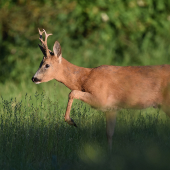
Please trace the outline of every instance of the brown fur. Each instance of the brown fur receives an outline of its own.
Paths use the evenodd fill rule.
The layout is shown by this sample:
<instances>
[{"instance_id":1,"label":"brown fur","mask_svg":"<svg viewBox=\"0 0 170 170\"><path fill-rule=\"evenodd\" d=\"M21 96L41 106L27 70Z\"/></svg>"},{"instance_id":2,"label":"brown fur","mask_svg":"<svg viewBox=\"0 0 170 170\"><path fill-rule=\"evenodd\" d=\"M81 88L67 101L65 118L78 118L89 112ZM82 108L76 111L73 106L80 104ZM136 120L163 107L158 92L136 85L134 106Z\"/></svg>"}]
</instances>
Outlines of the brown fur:
<instances>
[{"instance_id":1,"label":"brown fur","mask_svg":"<svg viewBox=\"0 0 170 170\"><path fill-rule=\"evenodd\" d=\"M73 100L74 99L79 99L88 104L106 113L106 122L107 134L109 146L111 148L112 141L112 137L114 130L116 119L116 114L117 110L122 108L135 109L142 109L150 107L161 107L170 117L170 86L170 65L146 66L129 66L125 67L104 65L94 68L85 68L76 66L72 64L63 58L62 57L61 48L58 42L56 41L53 48L53 52L47 54L42 62L39 69L36 73L32 79L36 83L46 82L55 79L63 84L72 90L69 97L67 108L65 116L65 120L68 124L76 126L75 122L70 118L70 112ZM46 64L50 64L50 68L45 68ZM42 45L45 46L45 43L42 42ZM48 49L47 46L43 48Z\"/></svg>"}]
</instances>

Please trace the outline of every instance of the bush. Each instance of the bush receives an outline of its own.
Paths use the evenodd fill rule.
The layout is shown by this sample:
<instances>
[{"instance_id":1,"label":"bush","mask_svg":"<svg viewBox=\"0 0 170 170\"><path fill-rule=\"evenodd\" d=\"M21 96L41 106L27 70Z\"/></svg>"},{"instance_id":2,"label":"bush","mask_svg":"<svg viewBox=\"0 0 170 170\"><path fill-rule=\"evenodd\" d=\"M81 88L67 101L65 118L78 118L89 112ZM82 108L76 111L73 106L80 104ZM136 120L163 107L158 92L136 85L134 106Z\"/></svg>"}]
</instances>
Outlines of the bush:
<instances>
[{"instance_id":1,"label":"bush","mask_svg":"<svg viewBox=\"0 0 170 170\"><path fill-rule=\"evenodd\" d=\"M49 38L49 46L51 49L56 38L61 43L63 50L64 57L75 64L87 67L94 67L103 64L126 65L135 65L158 64L169 63L170 26L170 2L166 0L159 1L153 0L107 0L109 1L96 0L92 1L80 0L60 0L56 1L50 0L37 1L15 0L8 1L2 0L0 3L0 27L1 31L0 36L0 40L1 44L0 48L1 52L0 73L0 81L4 83L7 79L11 79L16 82L21 82L21 77L27 77L31 74L33 74L32 67L36 69L42 55L38 48L37 48L38 36L37 28L46 29L48 33L53 33L53 36ZM29 66L24 66L26 62ZM23 74L23 69L24 71L25 76Z\"/></svg>"}]
</instances>

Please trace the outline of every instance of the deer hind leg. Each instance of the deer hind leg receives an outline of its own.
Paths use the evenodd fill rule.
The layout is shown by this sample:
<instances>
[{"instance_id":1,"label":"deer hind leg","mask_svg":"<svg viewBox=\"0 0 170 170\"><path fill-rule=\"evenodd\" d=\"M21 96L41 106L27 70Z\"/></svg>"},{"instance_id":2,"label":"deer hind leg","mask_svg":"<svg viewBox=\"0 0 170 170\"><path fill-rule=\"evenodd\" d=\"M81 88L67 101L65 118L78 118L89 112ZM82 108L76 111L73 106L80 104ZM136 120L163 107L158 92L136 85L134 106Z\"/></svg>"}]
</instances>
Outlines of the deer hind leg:
<instances>
[{"instance_id":1,"label":"deer hind leg","mask_svg":"<svg viewBox=\"0 0 170 170\"><path fill-rule=\"evenodd\" d=\"M168 90L165 90L164 94L163 98L164 96L164 99L162 103L161 109L170 117L170 88L168 85Z\"/></svg>"},{"instance_id":2,"label":"deer hind leg","mask_svg":"<svg viewBox=\"0 0 170 170\"><path fill-rule=\"evenodd\" d=\"M77 99L81 100L86 103L87 103L92 106L94 106L94 107L98 105L98 103L95 97L91 94L87 92L77 91L79 90L73 90L69 95L69 97L66 111L65 116L65 120L68 124L73 125L77 127L77 126L74 121L74 120L70 118L70 114L72 103L73 103L73 99Z\"/></svg>"},{"instance_id":3,"label":"deer hind leg","mask_svg":"<svg viewBox=\"0 0 170 170\"><path fill-rule=\"evenodd\" d=\"M106 117L106 131L108 143L109 150L111 151L112 149L112 137L114 133L114 130L116 122L116 116L117 114L115 110L111 111L109 111L105 113Z\"/></svg>"},{"instance_id":4,"label":"deer hind leg","mask_svg":"<svg viewBox=\"0 0 170 170\"><path fill-rule=\"evenodd\" d=\"M169 101L169 105L164 105L161 107L164 112L170 117L170 103Z\"/></svg>"}]
</instances>

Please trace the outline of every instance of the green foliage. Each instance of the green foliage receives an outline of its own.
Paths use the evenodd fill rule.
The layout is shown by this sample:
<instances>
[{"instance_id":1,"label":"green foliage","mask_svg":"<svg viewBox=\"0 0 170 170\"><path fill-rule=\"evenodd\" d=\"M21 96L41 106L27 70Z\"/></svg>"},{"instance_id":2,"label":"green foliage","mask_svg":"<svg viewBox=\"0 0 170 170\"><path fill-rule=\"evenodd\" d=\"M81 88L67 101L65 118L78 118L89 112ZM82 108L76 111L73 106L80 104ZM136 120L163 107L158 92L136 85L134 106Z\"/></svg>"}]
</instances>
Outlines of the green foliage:
<instances>
[{"instance_id":1,"label":"green foliage","mask_svg":"<svg viewBox=\"0 0 170 170\"><path fill-rule=\"evenodd\" d=\"M64 0L60 1L46 0L41 1L13 0L9 1L3 0L0 3L0 49L1 53L0 72L0 81L4 82L9 79L15 82L20 82L22 80L27 81L26 77L27 77L34 73L33 69L37 67L42 55L37 46L38 40L38 33L37 28L43 28L54 34L49 40L49 46L51 49L56 39L61 43L63 50L63 56L67 59L75 64L87 67L93 67L104 64L121 65L137 65L158 64L169 63L170 50L169 46L170 42L170 34L169 30L170 26L170 2L166 0L157 1L153 0L110 0L106 1L98 0L91 1L81 0Z\"/></svg>"}]
</instances>

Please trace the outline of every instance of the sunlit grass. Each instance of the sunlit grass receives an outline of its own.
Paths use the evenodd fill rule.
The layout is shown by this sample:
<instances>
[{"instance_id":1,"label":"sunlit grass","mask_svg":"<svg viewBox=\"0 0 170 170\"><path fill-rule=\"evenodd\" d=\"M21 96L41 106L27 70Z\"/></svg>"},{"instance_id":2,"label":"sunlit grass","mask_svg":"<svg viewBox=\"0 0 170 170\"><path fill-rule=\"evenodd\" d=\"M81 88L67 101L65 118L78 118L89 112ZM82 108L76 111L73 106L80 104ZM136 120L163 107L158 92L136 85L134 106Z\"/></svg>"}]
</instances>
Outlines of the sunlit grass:
<instances>
[{"instance_id":1,"label":"sunlit grass","mask_svg":"<svg viewBox=\"0 0 170 170\"><path fill-rule=\"evenodd\" d=\"M61 105L59 99L56 95L56 100L52 100L55 96L50 97L44 92L40 93L36 92L35 94L30 96L26 93L21 100L14 98L7 100L1 97L0 102L0 169L51 169L114 169L149 169L149 167L158 167L158 169L170 167L169 163L167 159L170 155L169 151L170 147L170 119L163 113L155 109L149 109L141 111L125 110L120 111L117 117L117 122L115 132L113 139L113 148L112 155L109 157L107 150L107 144L105 128L105 117L103 113L95 110L83 103L77 100L74 102L71 112L71 116L79 127L77 128L73 127L64 122L65 106ZM138 168L138 164L142 164Z\"/></svg>"}]
</instances>

